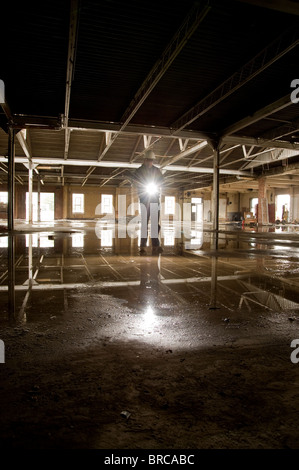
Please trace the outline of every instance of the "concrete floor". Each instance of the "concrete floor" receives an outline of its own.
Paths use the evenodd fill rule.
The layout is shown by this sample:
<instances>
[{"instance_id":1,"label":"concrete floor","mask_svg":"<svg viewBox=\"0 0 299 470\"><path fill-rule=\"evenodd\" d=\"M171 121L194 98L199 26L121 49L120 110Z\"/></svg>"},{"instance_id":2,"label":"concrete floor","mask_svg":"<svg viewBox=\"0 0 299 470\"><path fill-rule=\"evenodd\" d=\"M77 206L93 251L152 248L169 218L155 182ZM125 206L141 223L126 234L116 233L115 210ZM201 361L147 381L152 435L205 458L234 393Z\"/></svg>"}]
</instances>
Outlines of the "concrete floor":
<instances>
[{"instance_id":1,"label":"concrete floor","mask_svg":"<svg viewBox=\"0 0 299 470\"><path fill-rule=\"evenodd\" d=\"M1 270L0 275L1 328L0 337L5 343L5 364L0 364L0 399L1 407L0 446L26 448L174 449L195 448L298 448L297 414L299 410L299 365L291 361L291 341L299 337L299 227L293 226L255 228L226 225L220 228L218 251L211 250L211 232L208 227L194 227L186 237L172 225L163 230L163 255L152 256L149 247L147 256L138 256L138 227L134 227L136 238L114 238L113 226L100 226L93 221L57 221L51 225L36 224L32 227L20 222L16 224L15 247L15 314L8 313L8 294L7 236L0 237ZM130 413L128 418L123 418L122 411Z\"/></svg>"}]
</instances>

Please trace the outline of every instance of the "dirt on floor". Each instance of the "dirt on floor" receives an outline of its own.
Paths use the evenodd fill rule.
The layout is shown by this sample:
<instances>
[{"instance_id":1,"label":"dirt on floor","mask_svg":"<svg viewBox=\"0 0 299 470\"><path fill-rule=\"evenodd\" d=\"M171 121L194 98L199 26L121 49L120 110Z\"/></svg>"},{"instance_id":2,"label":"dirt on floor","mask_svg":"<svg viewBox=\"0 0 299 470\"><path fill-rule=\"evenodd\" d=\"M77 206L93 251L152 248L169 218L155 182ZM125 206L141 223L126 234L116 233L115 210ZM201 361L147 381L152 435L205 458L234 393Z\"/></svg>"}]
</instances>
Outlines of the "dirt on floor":
<instances>
[{"instance_id":1,"label":"dirt on floor","mask_svg":"<svg viewBox=\"0 0 299 470\"><path fill-rule=\"evenodd\" d=\"M227 311L223 308L209 309L208 305L184 302L169 291L160 292L151 305L146 299L134 305L124 296L117 297L108 290L87 287L68 291L64 309L59 308L56 299L57 294L37 301L32 297L24 320L16 324L3 324L0 337L5 343L5 364L0 364L0 444L1 448L42 449L181 449L298 448L299 365L291 362L291 341L299 336L299 316L294 312L281 313L260 309Z\"/></svg>"}]
</instances>

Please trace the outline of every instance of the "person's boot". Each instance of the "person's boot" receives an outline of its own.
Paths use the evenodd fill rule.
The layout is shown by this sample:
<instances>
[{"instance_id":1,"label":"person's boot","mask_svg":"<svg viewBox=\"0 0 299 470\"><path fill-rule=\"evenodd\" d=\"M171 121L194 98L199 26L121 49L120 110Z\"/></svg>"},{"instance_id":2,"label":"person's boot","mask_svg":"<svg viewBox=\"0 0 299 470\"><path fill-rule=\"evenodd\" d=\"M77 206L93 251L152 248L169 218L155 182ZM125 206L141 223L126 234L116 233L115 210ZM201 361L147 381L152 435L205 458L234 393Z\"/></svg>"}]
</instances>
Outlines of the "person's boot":
<instances>
[{"instance_id":1,"label":"person's boot","mask_svg":"<svg viewBox=\"0 0 299 470\"><path fill-rule=\"evenodd\" d=\"M163 252L163 250L161 246L153 246L152 249L152 255L157 255Z\"/></svg>"}]
</instances>

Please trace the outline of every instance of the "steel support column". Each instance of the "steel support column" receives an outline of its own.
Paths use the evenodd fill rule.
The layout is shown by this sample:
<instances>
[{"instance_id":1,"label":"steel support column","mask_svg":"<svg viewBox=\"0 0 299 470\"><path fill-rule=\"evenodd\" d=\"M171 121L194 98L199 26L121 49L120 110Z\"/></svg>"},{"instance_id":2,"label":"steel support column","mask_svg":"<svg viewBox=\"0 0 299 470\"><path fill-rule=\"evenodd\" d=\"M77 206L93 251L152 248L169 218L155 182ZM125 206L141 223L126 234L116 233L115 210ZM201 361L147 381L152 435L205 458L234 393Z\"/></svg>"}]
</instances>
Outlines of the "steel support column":
<instances>
[{"instance_id":1,"label":"steel support column","mask_svg":"<svg viewBox=\"0 0 299 470\"><path fill-rule=\"evenodd\" d=\"M28 181L28 204L29 222L31 225L33 221L32 200L33 181L33 174L32 163L33 162L29 161L28 170L29 174Z\"/></svg>"},{"instance_id":2,"label":"steel support column","mask_svg":"<svg viewBox=\"0 0 299 470\"><path fill-rule=\"evenodd\" d=\"M37 202L38 208L37 219L39 223L41 220L41 213L40 196L40 175L38 175L38 186L37 199L38 197Z\"/></svg>"},{"instance_id":3,"label":"steel support column","mask_svg":"<svg viewBox=\"0 0 299 470\"><path fill-rule=\"evenodd\" d=\"M15 239L14 235L10 232L8 236L8 308L9 316L10 320L15 320Z\"/></svg>"},{"instance_id":4,"label":"steel support column","mask_svg":"<svg viewBox=\"0 0 299 470\"><path fill-rule=\"evenodd\" d=\"M218 247L218 241L219 219L219 172L220 154L219 147L218 144L214 151L213 174L213 182L212 205L212 211L213 235L212 248L216 250Z\"/></svg>"},{"instance_id":5,"label":"steel support column","mask_svg":"<svg viewBox=\"0 0 299 470\"><path fill-rule=\"evenodd\" d=\"M14 183L15 163L15 130L10 126L8 133L9 137L8 150L9 155L8 156L8 206L7 210L8 210L7 216L8 220L8 230L13 232L14 228L14 203L15 187Z\"/></svg>"}]
</instances>

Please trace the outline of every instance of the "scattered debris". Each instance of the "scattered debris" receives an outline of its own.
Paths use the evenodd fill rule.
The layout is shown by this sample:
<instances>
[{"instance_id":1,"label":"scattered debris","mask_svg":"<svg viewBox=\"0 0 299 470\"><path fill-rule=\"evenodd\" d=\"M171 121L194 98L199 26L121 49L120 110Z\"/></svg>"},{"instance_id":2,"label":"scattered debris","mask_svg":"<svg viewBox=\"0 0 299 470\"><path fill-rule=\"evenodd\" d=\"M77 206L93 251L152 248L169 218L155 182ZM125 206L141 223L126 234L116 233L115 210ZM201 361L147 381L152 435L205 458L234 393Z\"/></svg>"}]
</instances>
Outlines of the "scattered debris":
<instances>
[{"instance_id":1,"label":"scattered debris","mask_svg":"<svg viewBox=\"0 0 299 470\"><path fill-rule=\"evenodd\" d=\"M127 411L123 411L119 414L124 418L129 419L129 418L131 415L131 413Z\"/></svg>"}]
</instances>

